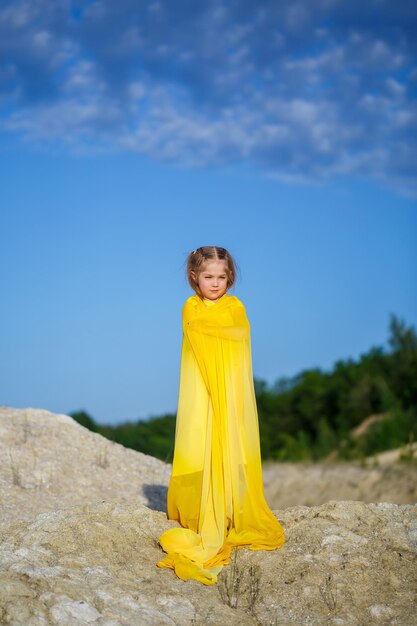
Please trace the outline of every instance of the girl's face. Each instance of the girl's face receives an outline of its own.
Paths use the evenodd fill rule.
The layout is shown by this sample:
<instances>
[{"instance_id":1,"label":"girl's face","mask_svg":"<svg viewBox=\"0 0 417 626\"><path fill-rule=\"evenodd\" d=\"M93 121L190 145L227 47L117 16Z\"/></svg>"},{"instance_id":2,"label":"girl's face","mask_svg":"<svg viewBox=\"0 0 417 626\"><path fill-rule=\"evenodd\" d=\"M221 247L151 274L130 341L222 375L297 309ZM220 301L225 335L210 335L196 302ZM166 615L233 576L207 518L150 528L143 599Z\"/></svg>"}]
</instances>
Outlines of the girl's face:
<instances>
[{"instance_id":1,"label":"girl's face","mask_svg":"<svg viewBox=\"0 0 417 626\"><path fill-rule=\"evenodd\" d=\"M217 301L222 296L226 293L227 281L226 264L224 260L215 260L211 261L206 261L203 265L198 277L198 284L203 295L206 298L213 301Z\"/></svg>"}]
</instances>

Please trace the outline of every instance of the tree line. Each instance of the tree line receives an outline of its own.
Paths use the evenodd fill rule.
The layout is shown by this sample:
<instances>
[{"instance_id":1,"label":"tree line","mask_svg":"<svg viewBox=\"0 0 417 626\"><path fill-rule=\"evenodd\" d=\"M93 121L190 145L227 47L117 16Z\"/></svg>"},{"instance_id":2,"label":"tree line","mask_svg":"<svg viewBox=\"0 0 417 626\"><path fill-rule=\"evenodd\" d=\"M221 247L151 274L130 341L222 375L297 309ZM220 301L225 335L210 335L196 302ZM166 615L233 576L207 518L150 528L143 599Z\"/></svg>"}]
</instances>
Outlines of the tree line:
<instances>
[{"instance_id":1,"label":"tree line","mask_svg":"<svg viewBox=\"0 0 417 626\"><path fill-rule=\"evenodd\" d=\"M391 314L389 324L388 348L373 347L357 359L338 360L329 373L317 368L303 370L295 376L280 378L272 385L255 378L254 383L258 411L262 459L282 461L357 460L390 449L399 447L417 440L417 334L413 327ZM125 446L170 462L173 456L175 432L175 414L167 414L144 421L126 422L114 426L100 425L85 411L77 411L69 414L87 428Z\"/></svg>"}]
</instances>

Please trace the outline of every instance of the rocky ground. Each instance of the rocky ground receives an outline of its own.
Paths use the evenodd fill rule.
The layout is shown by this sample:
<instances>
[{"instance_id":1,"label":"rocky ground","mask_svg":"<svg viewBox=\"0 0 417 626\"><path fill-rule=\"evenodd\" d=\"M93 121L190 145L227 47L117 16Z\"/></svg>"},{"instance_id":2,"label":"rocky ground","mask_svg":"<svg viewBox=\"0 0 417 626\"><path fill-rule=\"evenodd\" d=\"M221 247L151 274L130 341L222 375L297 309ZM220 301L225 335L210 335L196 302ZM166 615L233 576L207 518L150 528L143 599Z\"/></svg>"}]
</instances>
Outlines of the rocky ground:
<instances>
[{"instance_id":1,"label":"rocky ground","mask_svg":"<svg viewBox=\"0 0 417 626\"><path fill-rule=\"evenodd\" d=\"M400 504L415 504L417 500L417 465L391 462L373 466L369 460L369 466L365 467L357 463L271 463L264 464L264 481L266 497L272 509L279 509L300 504L310 506L321 504L333 499L342 500L360 500L367 503L376 502L388 502Z\"/></svg>"},{"instance_id":2,"label":"rocky ground","mask_svg":"<svg viewBox=\"0 0 417 626\"><path fill-rule=\"evenodd\" d=\"M32 519L34 514L102 500L110 500L114 502L144 504L154 509L165 511L166 507L166 493L170 472L170 466L155 458L126 448L86 429L69 416L38 409L15 409L0 406L0 502L3 520L12 520L17 518Z\"/></svg>"},{"instance_id":3,"label":"rocky ground","mask_svg":"<svg viewBox=\"0 0 417 626\"><path fill-rule=\"evenodd\" d=\"M94 624L98 626L173 625L320 625L360 626L367 624L406 626L416 625L417 555L417 510L415 492L411 491L415 467L397 467L411 474L402 492L390 484L390 472L367 480L368 489L374 489L375 500L365 501L349 494L366 496L364 468L355 467L347 479L348 467L341 468L337 478L332 477L331 467L295 466L264 467L267 496L288 538L283 547L273 552L238 550L235 563L223 568L217 585L207 587L195 581L180 581L172 571L154 566L163 554L157 540L162 532L173 526L164 513L166 487L171 467L151 457L127 449L81 427L69 417L41 410L0 408L0 624L30 626ZM387 497L389 493L405 500L408 504L396 504ZM398 474L392 482L404 482L406 474ZM290 500L294 490L299 491L297 503Z\"/></svg>"}]
</instances>

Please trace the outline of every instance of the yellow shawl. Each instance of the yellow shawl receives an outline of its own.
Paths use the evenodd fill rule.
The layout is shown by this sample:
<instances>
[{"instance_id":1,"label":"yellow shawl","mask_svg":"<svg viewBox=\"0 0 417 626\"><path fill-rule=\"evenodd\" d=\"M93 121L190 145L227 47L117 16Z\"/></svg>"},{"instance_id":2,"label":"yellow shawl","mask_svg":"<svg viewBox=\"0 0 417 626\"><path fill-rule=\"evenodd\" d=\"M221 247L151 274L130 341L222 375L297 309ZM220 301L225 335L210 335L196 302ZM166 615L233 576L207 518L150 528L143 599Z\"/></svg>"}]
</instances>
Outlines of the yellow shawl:
<instances>
[{"instance_id":1,"label":"yellow shawl","mask_svg":"<svg viewBox=\"0 0 417 626\"><path fill-rule=\"evenodd\" d=\"M223 565L229 563L232 548L247 546L252 550L272 550L284 545L285 539L283 528L269 508L264 496L257 411L252 369L250 326L243 303L236 296L225 294L215 302L202 300L197 294L188 298L182 310L183 333L173 467L167 494L168 519L177 521L182 526L170 529L162 534L159 541L167 556L156 565L174 569L178 577L184 580L195 579L205 584L214 584Z\"/></svg>"}]
</instances>

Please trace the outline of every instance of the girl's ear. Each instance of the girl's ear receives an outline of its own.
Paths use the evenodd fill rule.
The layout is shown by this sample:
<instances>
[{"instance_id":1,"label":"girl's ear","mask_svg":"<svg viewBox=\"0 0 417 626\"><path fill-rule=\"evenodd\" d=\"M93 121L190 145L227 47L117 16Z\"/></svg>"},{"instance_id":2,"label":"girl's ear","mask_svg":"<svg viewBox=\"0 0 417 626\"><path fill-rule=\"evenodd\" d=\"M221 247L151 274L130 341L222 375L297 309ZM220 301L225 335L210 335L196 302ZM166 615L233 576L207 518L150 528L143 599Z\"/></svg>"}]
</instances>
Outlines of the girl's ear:
<instances>
[{"instance_id":1,"label":"girl's ear","mask_svg":"<svg viewBox=\"0 0 417 626\"><path fill-rule=\"evenodd\" d=\"M194 271L190 270L190 275L192 279L196 282L197 282L196 277L196 275Z\"/></svg>"}]
</instances>

